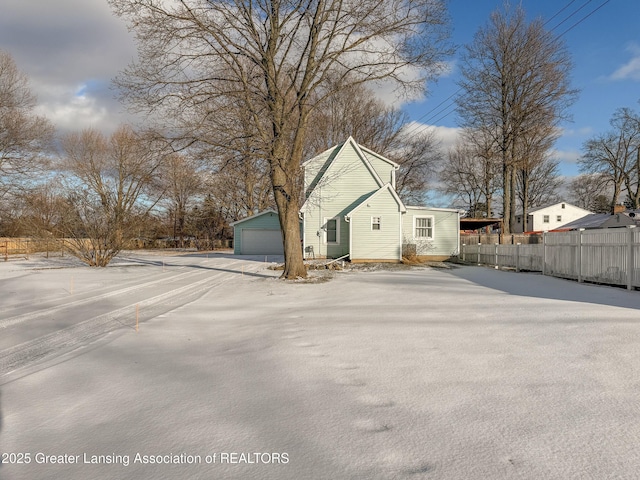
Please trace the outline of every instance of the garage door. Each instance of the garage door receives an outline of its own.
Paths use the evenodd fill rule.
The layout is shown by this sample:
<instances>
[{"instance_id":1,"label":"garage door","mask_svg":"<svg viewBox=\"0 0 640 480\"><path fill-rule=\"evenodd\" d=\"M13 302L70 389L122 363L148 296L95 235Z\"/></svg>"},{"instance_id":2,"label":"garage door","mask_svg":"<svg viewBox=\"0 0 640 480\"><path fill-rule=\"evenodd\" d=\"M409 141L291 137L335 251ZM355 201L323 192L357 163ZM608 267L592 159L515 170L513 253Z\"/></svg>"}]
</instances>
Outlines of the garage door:
<instances>
[{"instance_id":1,"label":"garage door","mask_svg":"<svg viewBox=\"0 0 640 480\"><path fill-rule=\"evenodd\" d=\"M241 253L247 255L253 254L270 255L283 255L283 245L281 231L269 229L243 229L241 240Z\"/></svg>"}]
</instances>

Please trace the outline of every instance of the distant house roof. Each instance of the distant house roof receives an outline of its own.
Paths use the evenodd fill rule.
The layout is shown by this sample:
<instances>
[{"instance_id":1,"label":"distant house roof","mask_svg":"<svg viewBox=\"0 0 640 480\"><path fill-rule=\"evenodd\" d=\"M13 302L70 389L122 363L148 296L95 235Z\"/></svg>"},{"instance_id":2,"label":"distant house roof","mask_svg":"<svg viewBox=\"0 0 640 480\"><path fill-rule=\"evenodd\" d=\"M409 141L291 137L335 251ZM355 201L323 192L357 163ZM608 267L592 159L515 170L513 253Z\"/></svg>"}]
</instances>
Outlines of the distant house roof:
<instances>
[{"instance_id":1,"label":"distant house roof","mask_svg":"<svg viewBox=\"0 0 640 480\"><path fill-rule=\"evenodd\" d=\"M585 212L590 213L589 211L565 201L554 203L536 207L528 209L528 216L535 212L554 207L562 205L567 205L573 208L585 211ZM523 214L522 209L516 213L517 216L521 216Z\"/></svg>"},{"instance_id":2,"label":"distant house roof","mask_svg":"<svg viewBox=\"0 0 640 480\"><path fill-rule=\"evenodd\" d=\"M628 216L620 213L613 215L605 213L587 215L581 218L563 225L559 228L551 231L562 231L575 230L583 228L585 229L608 228L623 227L629 225L635 225L635 221Z\"/></svg>"}]
</instances>

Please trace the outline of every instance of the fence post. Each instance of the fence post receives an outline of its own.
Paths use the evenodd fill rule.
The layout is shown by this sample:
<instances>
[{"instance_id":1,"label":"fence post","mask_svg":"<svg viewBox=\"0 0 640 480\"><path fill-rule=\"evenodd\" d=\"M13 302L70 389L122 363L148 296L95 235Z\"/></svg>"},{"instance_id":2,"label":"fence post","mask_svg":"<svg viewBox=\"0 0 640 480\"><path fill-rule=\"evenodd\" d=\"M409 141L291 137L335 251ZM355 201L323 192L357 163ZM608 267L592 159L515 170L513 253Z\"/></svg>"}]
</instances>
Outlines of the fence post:
<instances>
[{"instance_id":1,"label":"fence post","mask_svg":"<svg viewBox=\"0 0 640 480\"><path fill-rule=\"evenodd\" d=\"M466 255L465 248L466 244L464 242L462 245L462 261L465 262L466 260Z\"/></svg>"},{"instance_id":2,"label":"fence post","mask_svg":"<svg viewBox=\"0 0 640 480\"><path fill-rule=\"evenodd\" d=\"M516 243L516 272L520 272L520 247L521 243L517 242L519 243Z\"/></svg>"},{"instance_id":3,"label":"fence post","mask_svg":"<svg viewBox=\"0 0 640 480\"><path fill-rule=\"evenodd\" d=\"M478 243L477 254L477 263L479 267L481 265L480 258L480 254L481 242Z\"/></svg>"},{"instance_id":4,"label":"fence post","mask_svg":"<svg viewBox=\"0 0 640 480\"><path fill-rule=\"evenodd\" d=\"M496 243L494 247L495 260L494 264L497 269L499 267L498 256L498 243Z\"/></svg>"},{"instance_id":5,"label":"fence post","mask_svg":"<svg viewBox=\"0 0 640 480\"><path fill-rule=\"evenodd\" d=\"M546 275L546 251L547 247L546 242L546 236L547 232L543 232L542 237L543 248L542 255L542 276Z\"/></svg>"},{"instance_id":6,"label":"fence post","mask_svg":"<svg viewBox=\"0 0 640 480\"><path fill-rule=\"evenodd\" d=\"M627 255L627 289L632 291L633 287L633 282L635 275L634 268L635 264L634 253L634 231L635 225L627 225L628 233L628 240L627 244L628 248Z\"/></svg>"},{"instance_id":7,"label":"fence post","mask_svg":"<svg viewBox=\"0 0 640 480\"><path fill-rule=\"evenodd\" d=\"M582 272L582 240L583 233L585 229L580 227L578 235L578 242L577 263L578 281L579 283L583 283Z\"/></svg>"}]
</instances>

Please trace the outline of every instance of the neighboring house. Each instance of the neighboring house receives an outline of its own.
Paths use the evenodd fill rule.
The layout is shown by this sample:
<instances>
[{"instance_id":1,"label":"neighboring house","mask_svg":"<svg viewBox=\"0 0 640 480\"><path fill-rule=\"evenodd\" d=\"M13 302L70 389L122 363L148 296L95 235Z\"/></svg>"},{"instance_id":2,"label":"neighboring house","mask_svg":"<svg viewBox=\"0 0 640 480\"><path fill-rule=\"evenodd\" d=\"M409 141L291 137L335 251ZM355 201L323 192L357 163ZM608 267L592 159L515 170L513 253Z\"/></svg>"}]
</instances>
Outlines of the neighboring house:
<instances>
[{"instance_id":1,"label":"neighboring house","mask_svg":"<svg viewBox=\"0 0 640 480\"><path fill-rule=\"evenodd\" d=\"M634 219L622 213L618 213L614 215L607 213L597 213L595 214L590 214L583 217L554 230L555 231L565 231L583 229L594 229L611 228L624 227L632 225L636 225Z\"/></svg>"},{"instance_id":2,"label":"neighboring house","mask_svg":"<svg viewBox=\"0 0 640 480\"><path fill-rule=\"evenodd\" d=\"M401 261L404 247L422 257L434 259L445 259L457 254L459 241L459 215L457 210L405 206L395 189L398 164L356 143L350 136L343 144L335 146L304 163L305 202L301 209L303 221L303 245L305 258L334 258L347 257L352 261Z\"/></svg>"},{"instance_id":3,"label":"neighboring house","mask_svg":"<svg viewBox=\"0 0 640 480\"><path fill-rule=\"evenodd\" d=\"M521 213L516 216L516 226L512 233L549 231L559 228L568 223L593 213L589 211L565 202L561 202L549 206L534 208L529 211L527 217L526 226Z\"/></svg>"}]
</instances>

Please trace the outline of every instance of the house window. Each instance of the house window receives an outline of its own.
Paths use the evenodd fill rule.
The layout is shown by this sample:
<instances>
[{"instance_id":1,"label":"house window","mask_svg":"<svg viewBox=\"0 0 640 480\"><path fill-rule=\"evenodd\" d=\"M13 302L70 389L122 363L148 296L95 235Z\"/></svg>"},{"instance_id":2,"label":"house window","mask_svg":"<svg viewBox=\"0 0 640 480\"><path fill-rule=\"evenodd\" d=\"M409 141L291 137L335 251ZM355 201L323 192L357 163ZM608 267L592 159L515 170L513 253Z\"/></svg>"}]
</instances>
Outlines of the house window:
<instances>
[{"instance_id":1,"label":"house window","mask_svg":"<svg viewBox=\"0 0 640 480\"><path fill-rule=\"evenodd\" d=\"M377 216L379 217L371 217L371 226L372 230L381 230L381 217Z\"/></svg>"},{"instance_id":2,"label":"house window","mask_svg":"<svg viewBox=\"0 0 640 480\"><path fill-rule=\"evenodd\" d=\"M414 217L414 238L419 239L433 239L433 217L428 217Z\"/></svg>"},{"instance_id":3,"label":"house window","mask_svg":"<svg viewBox=\"0 0 640 480\"><path fill-rule=\"evenodd\" d=\"M562 209L565 209L565 203L562 203L561 206Z\"/></svg>"},{"instance_id":4,"label":"house window","mask_svg":"<svg viewBox=\"0 0 640 480\"><path fill-rule=\"evenodd\" d=\"M550 222L550 218L549 215L544 215L543 218L543 223L548 223Z\"/></svg>"},{"instance_id":5,"label":"house window","mask_svg":"<svg viewBox=\"0 0 640 480\"><path fill-rule=\"evenodd\" d=\"M325 243L339 243L339 218L332 218L330 219L325 219Z\"/></svg>"},{"instance_id":6,"label":"house window","mask_svg":"<svg viewBox=\"0 0 640 480\"><path fill-rule=\"evenodd\" d=\"M520 224L521 222L521 217L520 216L516 217L517 219L517 223Z\"/></svg>"},{"instance_id":7,"label":"house window","mask_svg":"<svg viewBox=\"0 0 640 480\"><path fill-rule=\"evenodd\" d=\"M556 220L557 222L561 222L562 221L562 217L561 215L557 215Z\"/></svg>"}]
</instances>

